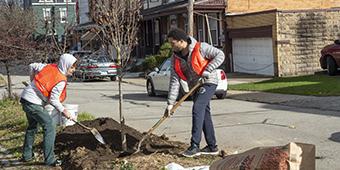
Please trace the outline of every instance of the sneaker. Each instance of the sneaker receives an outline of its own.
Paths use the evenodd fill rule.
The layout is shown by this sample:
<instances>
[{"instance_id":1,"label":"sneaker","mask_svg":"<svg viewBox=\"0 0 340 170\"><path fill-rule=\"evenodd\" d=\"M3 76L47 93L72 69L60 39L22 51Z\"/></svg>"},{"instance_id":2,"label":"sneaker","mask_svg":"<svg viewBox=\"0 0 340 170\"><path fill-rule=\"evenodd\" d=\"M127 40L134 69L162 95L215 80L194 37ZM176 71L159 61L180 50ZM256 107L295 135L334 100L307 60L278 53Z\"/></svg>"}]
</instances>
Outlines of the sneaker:
<instances>
[{"instance_id":1,"label":"sneaker","mask_svg":"<svg viewBox=\"0 0 340 170\"><path fill-rule=\"evenodd\" d=\"M21 162L25 162L24 163L33 161L35 157L34 153L33 152L31 158L27 159L26 160L23 156L19 161Z\"/></svg>"},{"instance_id":2,"label":"sneaker","mask_svg":"<svg viewBox=\"0 0 340 170\"><path fill-rule=\"evenodd\" d=\"M55 160L53 163L48 165L48 166L57 167L61 166L62 162L61 160Z\"/></svg>"},{"instance_id":3,"label":"sneaker","mask_svg":"<svg viewBox=\"0 0 340 170\"><path fill-rule=\"evenodd\" d=\"M199 156L201 154L200 151L199 147L195 145L191 145L182 155L186 157L192 157Z\"/></svg>"},{"instance_id":4,"label":"sneaker","mask_svg":"<svg viewBox=\"0 0 340 170\"><path fill-rule=\"evenodd\" d=\"M218 155L219 152L217 146L213 147L208 146L204 147L204 148L200 150L201 154L208 155Z\"/></svg>"}]
</instances>

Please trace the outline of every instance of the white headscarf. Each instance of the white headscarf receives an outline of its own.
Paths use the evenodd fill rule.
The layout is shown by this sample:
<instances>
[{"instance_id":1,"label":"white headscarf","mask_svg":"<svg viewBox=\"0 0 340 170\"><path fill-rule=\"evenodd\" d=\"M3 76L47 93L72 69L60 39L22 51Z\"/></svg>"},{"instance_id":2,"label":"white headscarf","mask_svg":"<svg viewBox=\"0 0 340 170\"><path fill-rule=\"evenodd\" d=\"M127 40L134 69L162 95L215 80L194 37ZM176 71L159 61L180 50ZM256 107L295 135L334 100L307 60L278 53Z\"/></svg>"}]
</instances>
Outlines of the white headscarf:
<instances>
[{"instance_id":1,"label":"white headscarf","mask_svg":"<svg viewBox=\"0 0 340 170\"><path fill-rule=\"evenodd\" d=\"M66 53L62 55L61 55L59 60L58 67L61 72L65 75L67 74L67 70L75 63L77 59L72 55L67 53Z\"/></svg>"}]
</instances>

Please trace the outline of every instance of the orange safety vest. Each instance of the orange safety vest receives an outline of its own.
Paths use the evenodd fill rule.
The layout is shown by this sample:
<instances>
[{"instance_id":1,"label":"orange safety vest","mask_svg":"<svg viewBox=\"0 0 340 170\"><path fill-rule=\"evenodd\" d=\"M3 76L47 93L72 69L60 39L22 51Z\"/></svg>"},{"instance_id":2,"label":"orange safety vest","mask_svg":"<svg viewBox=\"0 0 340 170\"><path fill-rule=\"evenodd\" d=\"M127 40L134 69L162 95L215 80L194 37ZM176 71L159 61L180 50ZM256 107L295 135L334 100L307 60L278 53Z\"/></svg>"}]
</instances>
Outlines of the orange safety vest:
<instances>
[{"instance_id":1,"label":"orange safety vest","mask_svg":"<svg viewBox=\"0 0 340 170\"><path fill-rule=\"evenodd\" d=\"M49 99L53 88L59 83L63 81L67 82L67 77L59 71L59 70L56 64L48 64L34 77L35 83L35 85L43 95ZM62 102L65 100L66 96L66 84L59 99L61 103Z\"/></svg>"},{"instance_id":2,"label":"orange safety vest","mask_svg":"<svg viewBox=\"0 0 340 170\"><path fill-rule=\"evenodd\" d=\"M203 72L209 63L209 60L208 60L201 56L200 50L201 44L202 43L198 42L196 43L191 55L191 65L194 71L197 75L201 76ZM181 68L181 61L176 55L175 60L174 67L175 71L177 74L181 79L186 81L187 79L187 78L184 74Z\"/></svg>"}]
</instances>

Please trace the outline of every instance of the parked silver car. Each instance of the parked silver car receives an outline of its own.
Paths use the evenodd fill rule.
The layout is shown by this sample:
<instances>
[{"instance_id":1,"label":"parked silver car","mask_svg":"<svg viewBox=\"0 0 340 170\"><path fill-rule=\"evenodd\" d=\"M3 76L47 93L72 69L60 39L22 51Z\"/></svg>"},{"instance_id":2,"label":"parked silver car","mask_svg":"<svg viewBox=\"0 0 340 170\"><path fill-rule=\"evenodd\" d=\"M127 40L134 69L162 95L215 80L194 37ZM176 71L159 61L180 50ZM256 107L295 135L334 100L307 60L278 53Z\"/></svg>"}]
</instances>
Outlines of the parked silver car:
<instances>
[{"instance_id":1,"label":"parked silver car","mask_svg":"<svg viewBox=\"0 0 340 170\"><path fill-rule=\"evenodd\" d=\"M169 89L170 78L171 60L172 59L168 58L161 64L159 68L155 68L154 71L150 72L147 76L147 78L146 89L149 96L154 96L160 94L167 94ZM222 69L217 69L219 81L218 79L218 85L215 94L218 99L222 99L226 97L228 85L227 77L225 73ZM189 89L188 85L186 81L181 80L180 82L181 86L179 93L179 97L180 97L186 94L189 90Z\"/></svg>"},{"instance_id":2,"label":"parked silver car","mask_svg":"<svg viewBox=\"0 0 340 170\"><path fill-rule=\"evenodd\" d=\"M100 79L109 78L113 81L117 80L116 79L117 73L117 65L112 60L109 56L103 55L94 55L96 56L91 56L85 57L80 59L80 62L75 72L74 73L75 77L79 78L83 81L87 80L91 80L99 78Z\"/></svg>"}]
</instances>

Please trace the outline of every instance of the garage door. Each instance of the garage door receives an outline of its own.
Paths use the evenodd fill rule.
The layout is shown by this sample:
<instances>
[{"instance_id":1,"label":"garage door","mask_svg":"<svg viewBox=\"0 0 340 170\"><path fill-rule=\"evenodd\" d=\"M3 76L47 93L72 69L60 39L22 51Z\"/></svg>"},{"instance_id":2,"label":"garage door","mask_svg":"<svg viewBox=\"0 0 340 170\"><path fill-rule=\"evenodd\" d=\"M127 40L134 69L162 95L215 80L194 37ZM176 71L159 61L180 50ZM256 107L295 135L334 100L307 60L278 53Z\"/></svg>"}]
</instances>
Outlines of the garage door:
<instances>
[{"instance_id":1,"label":"garage door","mask_svg":"<svg viewBox=\"0 0 340 170\"><path fill-rule=\"evenodd\" d=\"M273 55L272 38L237 38L232 40L233 52L233 64L235 72L248 73L254 74L269 75L273 76L274 74Z\"/></svg>"}]
</instances>

